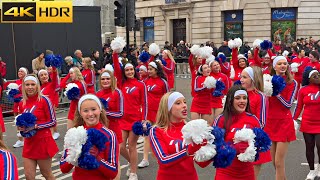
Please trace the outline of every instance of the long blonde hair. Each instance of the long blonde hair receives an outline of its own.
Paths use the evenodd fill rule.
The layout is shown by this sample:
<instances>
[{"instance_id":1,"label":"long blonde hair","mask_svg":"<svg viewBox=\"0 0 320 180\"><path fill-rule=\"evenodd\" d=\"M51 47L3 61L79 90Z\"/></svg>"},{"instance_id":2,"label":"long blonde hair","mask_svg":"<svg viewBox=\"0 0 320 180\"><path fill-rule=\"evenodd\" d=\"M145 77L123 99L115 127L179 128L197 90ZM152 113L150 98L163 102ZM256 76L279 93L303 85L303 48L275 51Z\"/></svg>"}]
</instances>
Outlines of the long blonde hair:
<instances>
[{"instance_id":1,"label":"long blonde hair","mask_svg":"<svg viewBox=\"0 0 320 180\"><path fill-rule=\"evenodd\" d=\"M83 58L84 63L86 64L88 69L94 70L94 67L93 67L91 58L87 57Z\"/></svg>"},{"instance_id":2,"label":"long blonde hair","mask_svg":"<svg viewBox=\"0 0 320 180\"><path fill-rule=\"evenodd\" d=\"M35 77L38 81L37 83L36 81L36 87L38 96L37 100L38 98L38 101L40 101L42 93L41 92L40 86L40 82L38 78L33 74L29 75L31 74L27 75L26 75L22 81L22 96L23 106L27 105L26 104L26 101L28 98L25 88L25 84L24 80L27 76L31 76Z\"/></svg>"},{"instance_id":3,"label":"long blonde hair","mask_svg":"<svg viewBox=\"0 0 320 180\"><path fill-rule=\"evenodd\" d=\"M99 81L98 79L99 83L100 89L102 89L101 78L102 74L105 72L109 73L111 81L111 85L110 87L113 92L117 87L117 85L116 80L114 75L111 71L107 70L103 70L105 71L102 71L99 77Z\"/></svg>"},{"instance_id":4,"label":"long blonde hair","mask_svg":"<svg viewBox=\"0 0 320 180\"><path fill-rule=\"evenodd\" d=\"M262 92L264 91L264 87L263 76L262 70L261 68L256 66L252 66L251 68L253 69L254 78L252 83L253 83L255 88L260 91Z\"/></svg>"},{"instance_id":5,"label":"long blonde hair","mask_svg":"<svg viewBox=\"0 0 320 180\"><path fill-rule=\"evenodd\" d=\"M176 63L173 57L171 52L168 50L164 50L163 53L164 51L167 55L169 59L170 59L175 63Z\"/></svg>"},{"instance_id":6,"label":"long blonde hair","mask_svg":"<svg viewBox=\"0 0 320 180\"><path fill-rule=\"evenodd\" d=\"M76 76L75 75L75 80L78 80L84 82L84 79L78 67L72 67L72 69L73 69Z\"/></svg>"},{"instance_id":7,"label":"long blonde hair","mask_svg":"<svg viewBox=\"0 0 320 180\"><path fill-rule=\"evenodd\" d=\"M287 82L285 83L289 83L289 84L293 82L293 77L289 70L289 64L286 66L288 66L287 69L285 73L286 77L285 81ZM271 74L271 76L276 75L276 70L275 72L274 68L271 68L270 76Z\"/></svg>"},{"instance_id":8,"label":"long blonde hair","mask_svg":"<svg viewBox=\"0 0 320 180\"><path fill-rule=\"evenodd\" d=\"M165 94L164 94L161 99L159 105L158 112L157 110L156 122L156 126L165 130L167 130L169 126L170 122L170 117L168 107L168 100L169 96L174 92L169 92Z\"/></svg>"}]
</instances>

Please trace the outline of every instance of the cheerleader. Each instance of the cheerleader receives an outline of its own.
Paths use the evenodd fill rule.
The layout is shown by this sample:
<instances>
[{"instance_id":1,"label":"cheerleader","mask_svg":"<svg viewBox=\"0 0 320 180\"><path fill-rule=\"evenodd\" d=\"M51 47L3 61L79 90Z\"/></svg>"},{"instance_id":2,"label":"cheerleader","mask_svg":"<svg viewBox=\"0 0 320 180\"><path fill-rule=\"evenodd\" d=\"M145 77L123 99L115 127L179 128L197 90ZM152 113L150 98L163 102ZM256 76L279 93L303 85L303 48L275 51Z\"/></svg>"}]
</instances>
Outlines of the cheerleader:
<instances>
[{"instance_id":1,"label":"cheerleader","mask_svg":"<svg viewBox=\"0 0 320 180\"><path fill-rule=\"evenodd\" d=\"M94 68L91 62L93 61L88 57L85 58L83 58L82 63L83 68L82 72L81 72L85 82L87 86L87 93L91 93L94 94L95 92L95 87L94 89L95 82L96 76L95 78L95 73Z\"/></svg>"},{"instance_id":2,"label":"cheerleader","mask_svg":"<svg viewBox=\"0 0 320 180\"><path fill-rule=\"evenodd\" d=\"M161 99L157 116L157 120L155 126L151 128L149 137L151 142L153 152L158 161L159 166L156 179L159 180L172 180L176 179L191 180L198 180L197 172L194 166L192 154L201 148L201 146L191 146L187 148L183 142L181 130L186 123L185 121L187 117L187 105L185 97L181 93L177 92L169 92L164 95ZM201 167L207 166L202 164L197 162Z\"/></svg>"},{"instance_id":3,"label":"cheerleader","mask_svg":"<svg viewBox=\"0 0 320 180\"><path fill-rule=\"evenodd\" d=\"M249 66L250 66L254 64L255 64L254 55L253 54L253 50L248 50L247 54L248 56L248 60Z\"/></svg>"},{"instance_id":4,"label":"cheerleader","mask_svg":"<svg viewBox=\"0 0 320 180\"><path fill-rule=\"evenodd\" d=\"M116 136L113 131L109 130L106 126L108 126L108 120L106 117L106 113L100 101L97 96L90 94L86 94L80 98L75 116L75 127L82 126L86 129L94 128L104 134L108 140L105 145L106 146L105 150L99 151L94 145L89 151L90 154L95 157L99 164L99 168L90 170L76 166L72 174L72 179L77 180L85 180L89 179L100 180L110 180L114 179L117 175L118 171L118 152L119 154L118 144ZM66 150L60 161L60 170L64 173L68 173L72 170L74 166L66 161L67 154L67 150Z\"/></svg>"},{"instance_id":5,"label":"cheerleader","mask_svg":"<svg viewBox=\"0 0 320 180\"><path fill-rule=\"evenodd\" d=\"M156 121L156 117L159 106L160 101L162 97L165 93L169 92L169 87L167 82L163 71L160 64L158 62L154 61L148 64L148 70L149 78L145 81L147 89L148 107L148 111L147 120L153 125ZM145 137L144 144L144 155L143 159L138 165L139 168L141 168L149 166L148 156L150 151L150 144L149 137Z\"/></svg>"},{"instance_id":6,"label":"cheerleader","mask_svg":"<svg viewBox=\"0 0 320 180\"><path fill-rule=\"evenodd\" d=\"M20 67L18 71L18 78L15 82L19 87L19 91L20 93L14 96L16 97L13 97L18 99L22 97L22 87L21 87L23 79L27 76L28 72L28 69L24 67ZM18 148L24 146L24 143L23 138L20 134L19 131L17 134L18 140L13 146L14 148ZM15 118L18 115L19 111L18 107L19 105L20 100L18 101L13 103L13 111Z\"/></svg>"},{"instance_id":7,"label":"cheerleader","mask_svg":"<svg viewBox=\"0 0 320 180\"><path fill-rule=\"evenodd\" d=\"M165 60L166 64L166 66L162 66L165 73L166 73L168 81L169 89L173 89L174 87L174 79L175 81L174 72L176 63L170 51L168 50L163 50L162 54L162 58Z\"/></svg>"},{"instance_id":8,"label":"cheerleader","mask_svg":"<svg viewBox=\"0 0 320 180\"><path fill-rule=\"evenodd\" d=\"M40 84L37 78L29 75L25 77L22 83L22 90L23 98L19 105L19 112L23 114L19 115L23 118L24 113L31 113L35 116L36 120L34 127L29 128L23 127L17 127L21 132L26 133L35 130L36 133L30 137L26 137L22 153L24 168L26 179L35 179L36 173L36 168L38 164L41 174L47 179L55 179L52 173L51 165L52 161L52 157L58 152L58 148L51 134L50 128L55 125L56 121L55 113L49 97L43 96L40 90Z\"/></svg>"},{"instance_id":9,"label":"cheerleader","mask_svg":"<svg viewBox=\"0 0 320 180\"><path fill-rule=\"evenodd\" d=\"M310 61L308 57L305 57L305 51L303 49L299 49L298 52L298 56L292 60L292 63L297 63L298 65L298 71L294 73L294 78L297 82L298 84L297 88L300 89L301 84L302 80L302 75L305 68L309 62Z\"/></svg>"},{"instance_id":10,"label":"cheerleader","mask_svg":"<svg viewBox=\"0 0 320 180\"><path fill-rule=\"evenodd\" d=\"M147 67L143 65L140 65L139 68L139 79L143 82L145 82L147 80L148 76Z\"/></svg>"},{"instance_id":11,"label":"cheerleader","mask_svg":"<svg viewBox=\"0 0 320 180\"><path fill-rule=\"evenodd\" d=\"M195 79L197 75L197 71L200 65L205 64L205 59L203 59L200 57L196 56L191 53L188 60L189 65L190 69L191 77L191 94L193 98L195 96L194 85Z\"/></svg>"},{"instance_id":12,"label":"cheerleader","mask_svg":"<svg viewBox=\"0 0 320 180\"><path fill-rule=\"evenodd\" d=\"M61 82L60 86L61 88L65 88L69 83L73 83L77 84L78 88L79 88L80 92L79 98L83 95L88 93L87 92L86 85L83 79L83 77L80 71L77 67L72 67L67 75ZM68 114L67 129L69 129L73 127L74 126L73 122L74 116L78 102L79 99L74 99L75 100L71 100Z\"/></svg>"},{"instance_id":13,"label":"cheerleader","mask_svg":"<svg viewBox=\"0 0 320 180\"><path fill-rule=\"evenodd\" d=\"M0 167L1 165L0 172L0 179L5 180L17 180L19 179L18 174L18 170L17 161L15 155L10 152L8 147L4 144L2 132L0 130Z\"/></svg>"},{"instance_id":14,"label":"cheerleader","mask_svg":"<svg viewBox=\"0 0 320 180\"><path fill-rule=\"evenodd\" d=\"M271 69L271 75L277 75L282 77L285 79L286 85L281 93L275 96L269 97L269 104L273 104L269 107L267 123L264 129L269 136L272 141L272 146L270 150L272 156L272 160L276 170L276 179L286 179L285 174L285 159L287 152L288 146L290 142L295 140L296 138L293 119L290 109L292 106L293 101L297 88L297 82L293 79L288 67L288 63L286 58L282 56L277 56L273 61L273 69Z\"/></svg>"},{"instance_id":15,"label":"cheerleader","mask_svg":"<svg viewBox=\"0 0 320 180\"><path fill-rule=\"evenodd\" d=\"M314 148L316 144L318 157L320 157L320 130L319 132L320 126L320 116L315 116L315 112L319 111L320 105L320 100L319 96L320 88L320 79L319 72L315 69L307 67L303 75L302 85L303 87L299 90L298 95L297 105L295 109L293 119L297 120L303 110L300 130L303 134L305 142L306 148L306 157L309 165L310 171L306 179L313 179L317 176L319 176L319 165L316 171L315 169L314 164L315 155L314 154Z\"/></svg>"},{"instance_id":16,"label":"cheerleader","mask_svg":"<svg viewBox=\"0 0 320 180\"><path fill-rule=\"evenodd\" d=\"M214 122L214 126L217 126L221 128L225 129L225 141L233 144L234 135L236 131L245 127L250 128L260 127L259 120L252 114L248 113L250 108L249 105L250 104L247 92L244 88L236 85L229 89L227 96L225 105L222 114L218 116ZM235 158L230 166L223 168L217 168L216 173L215 180L255 180L253 164L250 162L243 162L238 160L238 158ZM248 146L248 142L242 142L234 144L237 154L244 153Z\"/></svg>"},{"instance_id":17,"label":"cheerleader","mask_svg":"<svg viewBox=\"0 0 320 180\"><path fill-rule=\"evenodd\" d=\"M120 146L121 155L130 163L130 168L128 168L126 175L133 179L138 179L137 172L137 167L138 157L136 145L138 140L138 136L133 133L132 128L133 124L138 121L142 121L147 119L147 92L146 87L144 83L138 80L137 74L132 64L128 62L124 67L124 77L122 77L122 71L119 62L117 53L113 53L114 71L116 77L121 89L122 93L124 97L124 116L120 122L120 126L122 130L122 138L124 143L121 143ZM128 144L129 152L127 151L126 144L128 140Z\"/></svg>"},{"instance_id":18,"label":"cheerleader","mask_svg":"<svg viewBox=\"0 0 320 180\"><path fill-rule=\"evenodd\" d=\"M311 51L309 54L309 56L310 62L306 65L309 66L319 71L320 71L319 55L319 53L315 51Z\"/></svg>"},{"instance_id":19,"label":"cheerleader","mask_svg":"<svg viewBox=\"0 0 320 180\"><path fill-rule=\"evenodd\" d=\"M249 106L250 106L251 113L256 116L259 120L262 128L265 126L268 112L268 101L266 95L263 94L264 86L263 81L263 77L262 73L261 68L254 66L252 67L247 67L242 71L241 76L240 83L241 81L241 86L247 90L249 100L250 100ZM259 158L259 160L253 163L254 165L255 178L258 179L259 174L261 167L262 164L267 163L271 161L271 155L269 150L268 152L260 153Z\"/></svg>"},{"instance_id":20,"label":"cheerleader","mask_svg":"<svg viewBox=\"0 0 320 180\"><path fill-rule=\"evenodd\" d=\"M204 64L205 65L200 65L198 69L197 76L195 79L194 86L195 94L193 99L192 100L190 112L191 112L191 118L192 120L201 118L207 121L209 123L207 124L212 124L211 115L212 113L211 106L206 103L211 102L211 97L212 89L207 89L209 88L205 87L204 82L209 75L210 75L211 71L208 65Z\"/></svg>"},{"instance_id":21,"label":"cheerleader","mask_svg":"<svg viewBox=\"0 0 320 180\"><path fill-rule=\"evenodd\" d=\"M233 48L232 51L232 63L234 70L235 74L232 80L233 80L233 82L240 80L241 76L241 73L245 67L247 67L249 64L246 57L242 54L239 54L238 56L238 48Z\"/></svg>"},{"instance_id":22,"label":"cheerleader","mask_svg":"<svg viewBox=\"0 0 320 180\"><path fill-rule=\"evenodd\" d=\"M229 78L224 74L220 72L221 68L220 69L220 64L216 61L212 61L209 64L210 69L211 67L211 71L210 76L214 77L215 79L220 81L224 83L225 87L225 88L222 93L224 93L220 96L213 96L212 94L211 101L211 105L213 117L214 120L223 110L223 101L222 103L223 96L225 93L226 95L229 88ZM210 125L212 124L211 122Z\"/></svg>"}]
</instances>

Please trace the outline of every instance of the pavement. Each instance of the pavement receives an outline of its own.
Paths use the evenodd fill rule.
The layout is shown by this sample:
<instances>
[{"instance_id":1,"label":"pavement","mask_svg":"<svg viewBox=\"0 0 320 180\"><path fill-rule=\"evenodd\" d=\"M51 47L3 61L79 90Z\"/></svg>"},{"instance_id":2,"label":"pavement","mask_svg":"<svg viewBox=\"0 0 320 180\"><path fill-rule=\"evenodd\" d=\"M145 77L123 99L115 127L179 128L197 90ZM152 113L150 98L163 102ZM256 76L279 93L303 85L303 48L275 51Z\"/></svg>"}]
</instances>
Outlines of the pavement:
<instances>
[{"instance_id":1,"label":"pavement","mask_svg":"<svg viewBox=\"0 0 320 180\"><path fill-rule=\"evenodd\" d=\"M293 142L289 145L288 153L286 159L286 174L288 180L304 180L306 177L309 171L305 155L305 147L302 135L299 131L297 134L297 140ZM22 148L13 148L12 146L16 141L16 128L13 124L14 117L6 117L5 120L6 132L4 135L4 139L5 143L16 156L18 161L19 179L23 180L25 179L22 159L21 155L22 153ZM58 129L60 133L60 138L56 140L58 146L60 151L64 150L63 149L63 138L66 132L66 128L68 108L67 110L66 108L57 110L57 115ZM156 159L150 153L150 166L142 169L138 169L138 174L139 180L153 180L156 178L157 170L158 165ZM176 90L180 92L185 95L187 102L189 108L191 104L190 85L190 79L176 78ZM57 180L71 179L71 173L65 174L62 173L59 168L59 160L61 155L57 154L53 159L52 163L52 167L53 173ZM199 167L195 164L198 174L200 180L213 180L215 173L215 168L211 165L203 169ZM275 171L271 162L262 166L261 173L258 180L270 180L275 179ZM123 180L127 179L125 174L127 169L127 163L121 156L120 161L122 171L121 172L121 179ZM138 150L139 162L142 160L143 154L143 144L138 144L137 149ZM44 179L39 170L37 170L37 174L36 179Z\"/></svg>"}]
</instances>

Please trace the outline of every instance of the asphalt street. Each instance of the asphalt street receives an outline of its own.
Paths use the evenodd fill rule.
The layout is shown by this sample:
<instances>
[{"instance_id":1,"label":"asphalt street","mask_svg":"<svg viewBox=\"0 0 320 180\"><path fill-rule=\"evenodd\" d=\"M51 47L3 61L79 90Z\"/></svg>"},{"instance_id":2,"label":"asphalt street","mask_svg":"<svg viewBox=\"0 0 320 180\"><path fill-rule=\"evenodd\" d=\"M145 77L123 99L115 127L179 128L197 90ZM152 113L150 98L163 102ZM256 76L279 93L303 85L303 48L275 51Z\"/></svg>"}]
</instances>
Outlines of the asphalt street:
<instances>
[{"instance_id":1,"label":"asphalt street","mask_svg":"<svg viewBox=\"0 0 320 180\"><path fill-rule=\"evenodd\" d=\"M297 134L297 140L291 143L289 147L288 154L286 160L286 172L288 180L304 180L309 171L309 170L305 156L305 147L302 135L299 131ZM14 117L8 117L4 119L7 132L6 131L4 138L6 144L10 149L16 156L18 161L19 173L19 179L25 179L22 158L21 156L22 152L22 148L13 148L12 146L16 141L16 128L13 124ZM60 133L60 138L56 141L61 152L63 149L63 138L66 132L66 120L68 109L59 109L57 112L58 129ZM150 153L150 166L146 168L140 169L138 170L138 174L139 180L151 180L155 179L158 165L156 160ZM190 86L190 79L176 79L176 90L184 94L187 100L189 108L191 103ZM71 179L71 173L67 174L62 174L59 168L59 160L62 155L58 154L54 158L52 164L52 169L55 176L57 180L67 179ZM210 180L214 179L215 168L211 165L203 169L195 165L197 170L198 174L200 180ZM270 180L275 179L275 171L271 163L267 163L269 164L263 165L259 179L260 180ZM127 178L125 174L127 169L127 163L122 157L120 158L121 164L121 179L125 180ZM143 151L143 144L139 144L137 147L139 156L139 163L142 159ZM40 171L38 169L36 179L44 179L41 175Z\"/></svg>"}]
</instances>

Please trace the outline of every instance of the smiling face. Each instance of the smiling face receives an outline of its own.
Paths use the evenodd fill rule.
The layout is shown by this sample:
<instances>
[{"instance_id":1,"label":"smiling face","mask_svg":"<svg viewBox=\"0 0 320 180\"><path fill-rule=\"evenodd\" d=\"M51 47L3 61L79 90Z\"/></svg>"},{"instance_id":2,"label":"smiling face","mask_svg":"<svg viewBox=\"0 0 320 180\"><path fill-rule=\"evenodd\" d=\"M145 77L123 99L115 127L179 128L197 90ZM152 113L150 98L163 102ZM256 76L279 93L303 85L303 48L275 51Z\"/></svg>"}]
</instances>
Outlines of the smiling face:
<instances>
[{"instance_id":1,"label":"smiling face","mask_svg":"<svg viewBox=\"0 0 320 180\"><path fill-rule=\"evenodd\" d=\"M39 75L39 79L41 82L42 83L47 83L49 79L49 76L47 72L41 72Z\"/></svg>"},{"instance_id":2,"label":"smiling face","mask_svg":"<svg viewBox=\"0 0 320 180\"><path fill-rule=\"evenodd\" d=\"M275 71L277 75L284 75L288 68L288 64L286 60L279 60L276 64L274 68Z\"/></svg>"},{"instance_id":3,"label":"smiling face","mask_svg":"<svg viewBox=\"0 0 320 180\"><path fill-rule=\"evenodd\" d=\"M76 79L76 75L74 71L71 71L70 73L70 77L73 81L74 80Z\"/></svg>"},{"instance_id":4,"label":"smiling face","mask_svg":"<svg viewBox=\"0 0 320 180\"><path fill-rule=\"evenodd\" d=\"M107 89L111 87L111 78L106 76L102 76L101 79L101 86L103 89Z\"/></svg>"},{"instance_id":5,"label":"smiling face","mask_svg":"<svg viewBox=\"0 0 320 180\"><path fill-rule=\"evenodd\" d=\"M134 69L134 68L129 66L130 67L125 68L125 74L126 78L131 79L135 78L134 77L135 70Z\"/></svg>"},{"instance_id":6,"label":"smiling face","mask_svg":"<svg viewBox=\"0 0 320 180\"><path fill-rule=\"evenodd\" d=\"M174 103L171 109L171 114L172 118L176 119L177 120L186 119L187 117L187 105L186 101L184 97L181 97L177 99Z\"/></svg>"},{"instance_id":7,"label":"smiling face","mask_svg":"<svg viewBox=\"0 0 320 180\"><path fill-rule=\"evenodd\" d=\"M215 73L221 72L220 71L220 64L216 61L215 61L211 63L211 71Z\"/></svg>"},{"instance_id":8,"label":"smiling face","mask_svg":"<svg viewBox=\"0 0 320 180\"><path fill-rule=\"evenodd\" d=\"M155 68L149 65L148 68L148 73L149 77L157 77L157 72Z\"/></svg>"},{"instance_id":9,"label":"smiling face","mask_svg":"<svg viewBox=\"0 0 320 180\"><path fill-rule=\"evenodd\" d=\"M271 61L270 57L265 57L264 56L263 61L265 64L269 64Z\"/></svg>"},{"instance_id":10,"label":"smiling face","mask_svg":"<svg viewBox=\"0 0 320 180\"><path fill-rule=\"evenodd\" d=\"M93 100L88 99L84 101L83 101L80 108L80 114L83 119L85 123L88 127L92 127L98 124L99 122L101 111L97 102Z\"/></svg>"},{"instance_id":11,"label":"smiling face","mask_svg":"<svg viewBox=\"0 0 320 180\"><path fill-rule=\"evenodd\" d=\"M18 73L18 75L19 79L23 79L26 75L26 74L23 70L19 70Z\"/></svg>"},{"instance_id":12,"label":"smiling face","mask_svg":"<svg viewBox=\"0 0 320 180\"><path fill-rule=\"evenodd\" d=\"M245 111L246 109L248 100L246 95L244 95L240 94L240 95L234 97L233 106L234 109L236 113L241 113Z\"/></svg>"},{"instance_id":13,"label":"smiling face","mask_svg":"<svg viewBox=\"0 0 320 180\"><path fill-rule=\"evenodd\" d=\"M202 58L201 57L197 57L196 62L197 64L201 64L202 62Z\"/></svg>"},{"instance_id":14,"label":"smiling face","mask_svg":"<svg viewBox=\"0 0 320 180\"><path fill-rule=\"evenodd\" d=\"M246 63L245 59L239 59L239 67L241 68L245 68L246 67Z\"/></svg>"},{"instance_id":15,"label":"smiling face","mask_svg":"<svg viewBox=\"0 0 320 180\"><path fill-rule=\"evenodd\" d=\"M312 74L309 80L310 84L315 84L319 85L320 83L320 79L319 75L320 77L319 72L315 72L313 73Z\"/></svg>"},{"instance_id":16,"label":"smiling face","mask_svg":"<svg viewBox=\"0 0 320 180\"><path fill-rule=\"evenodd\" d=\"M253 82L249 75L246 71L242 71L241 76L240 83L241 81L241 86L246 89L247 89L247 90L252 88L253 86Z\"/></svg>"},{"instance_id":17,"label":"smiling face","mask_svg":"<svg viewBox=\"0 0 320 180\"><path fill-rule=\"evenodd\" d=\"M204 64L202 67L202 72L203 76L209 76L211 72L211 70L207 64Z\"/></svg>"},{"instance_id":18,"label":"smiling face","mask_svg":"<svg viewBox=\"0 0 320 180\"><path fill-rule=\"evenodd\" d=\"M36 82L35 82L32 80L28 80L24 82L24 88L26 92L27 96L33 96L37 94L37 86Z\"/></svg>"},{"instance_id":19,"label":"smiling face","mask_svg":"<svg viewBox=\"0 0 320 180\"><path fill-rule=\"evenodd\" d=\"M164 50L162 53L162 58L166 59L167 57L168 59L168 56L166 52Z\"/></svg>"}]
</instances>

